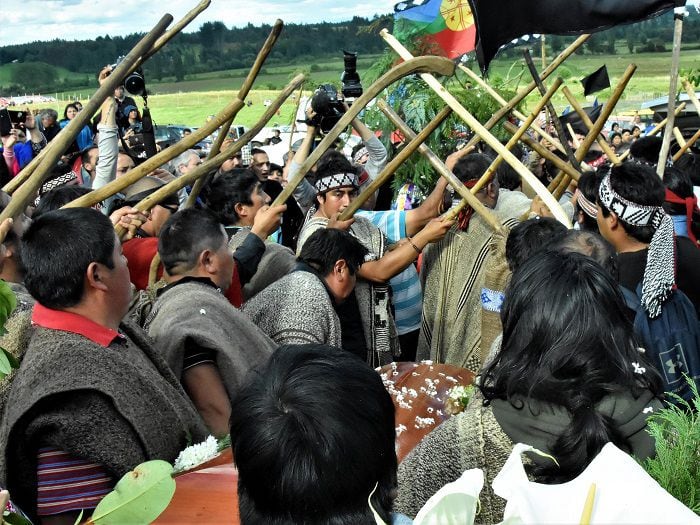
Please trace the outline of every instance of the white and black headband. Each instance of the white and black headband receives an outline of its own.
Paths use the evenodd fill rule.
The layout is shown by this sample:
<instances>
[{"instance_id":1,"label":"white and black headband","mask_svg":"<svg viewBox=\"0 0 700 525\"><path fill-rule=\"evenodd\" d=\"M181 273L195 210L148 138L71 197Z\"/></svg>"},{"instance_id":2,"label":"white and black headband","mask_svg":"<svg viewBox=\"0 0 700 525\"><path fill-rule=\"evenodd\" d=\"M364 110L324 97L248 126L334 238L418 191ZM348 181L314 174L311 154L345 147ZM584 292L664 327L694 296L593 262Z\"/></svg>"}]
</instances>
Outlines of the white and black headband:
<instances>
[{"instance_id":1,"label":"white and black headband","mask_svg":"<svg viewBox=\"0 0 700 525\"><path fill-rule=\"evenodd\" d=\"M329 175L318 179L315 183L315 187L318 193L324 193L333 189L344 187L348 187L359 188L357 176L355 173L336 173L338 174Z\"/></svg>"},{"instance_id":2,"label":"white and black headband","mask_svg":"<svg viewBox=\"0 0 700 525\"><path fill-rule=\"evenodd\" d=\"M602 206L616 214L619 220L631 226L645 227L650 226L655 229L648 251L646 265L642 283L642 294L641 303L651 319L660 316L662 305L670 295L675 286L675 246L673 220L664 211L661 206L646 206L629 201L617 193L612 187L610 179L610 172L602 180L599 190L599 199Z\"/></svg>"}]
</instances>

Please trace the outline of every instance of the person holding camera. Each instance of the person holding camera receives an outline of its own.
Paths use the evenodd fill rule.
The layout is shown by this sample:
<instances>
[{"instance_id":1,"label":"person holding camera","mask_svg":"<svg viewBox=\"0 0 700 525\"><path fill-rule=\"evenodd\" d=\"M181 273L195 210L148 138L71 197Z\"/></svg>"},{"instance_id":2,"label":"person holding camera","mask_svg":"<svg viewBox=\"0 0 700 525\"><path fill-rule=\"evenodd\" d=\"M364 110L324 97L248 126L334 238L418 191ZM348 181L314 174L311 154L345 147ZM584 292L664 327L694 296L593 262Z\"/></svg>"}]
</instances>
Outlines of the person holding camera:
<instances>
[{"instance_id":1,"label":"person holding camera","mask_svg":"<svg viewBox=\"0 0 700 525\"><path fill-rule=\"evenodd\" d=\"M22 112L11 112L6 109L2 109L0 136L2 143L2 154L8 173L5 178L9 179L13 177L31 161L46 145L46 139L37 126L36 118L28 108ZM30 136L30 141L25 142L19 141L19 135L23 129ZM8 180L0 181L4 185ZM20 122L15 121L19 118Z\"/></svg>"}]
</instances>

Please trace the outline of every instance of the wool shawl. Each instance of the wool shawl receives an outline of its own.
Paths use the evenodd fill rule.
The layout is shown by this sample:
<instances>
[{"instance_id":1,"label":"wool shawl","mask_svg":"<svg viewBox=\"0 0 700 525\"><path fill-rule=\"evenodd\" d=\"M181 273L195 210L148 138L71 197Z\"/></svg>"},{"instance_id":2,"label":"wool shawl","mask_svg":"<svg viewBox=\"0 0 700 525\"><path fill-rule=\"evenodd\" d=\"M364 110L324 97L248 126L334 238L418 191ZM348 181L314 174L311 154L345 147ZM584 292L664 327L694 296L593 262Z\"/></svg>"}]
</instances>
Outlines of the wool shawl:
<instances>
[{"instance_id":1,"label":"wool shawl","mask_svg":"<svg viewBox=\"0 0 700 525\"><path fill-rule=\"evenodd\" d=\"M494 232L481 216L473 215L467 231L460 231L455 224L443 239L426 247L423 252L423 262L420 276L424 294L422 319L417 352L417 360L430 359L440 363L446 363L476 371L480 369L481 361L480 347L481 337L481 296L490 242ZM517 222L511 218L505 223L508 228ZM493 210L501 220L498 210Z\"/></svg>"},{"instance_id":2,"label":"wool shawl","mask_svg":"<svg viewBox=\"0 0 700 525\"><path fill-rule=\"evenodd\" d=\"M250 299L262 290L291 272L296 264L296 257L290 248L273 242L265 241L265 250L260 261L256 272L248 283L243 286L242 290L244 302ZM233 235L229 241L229 248L234 251L241 246L248 235L254 235L249 228L241 228L238 232Z\"/></svg>"},{"instance_id":3,"label":"wool shawl","mask_svg":"<svg viewBox=\"0 0 700 525\"><path fill-rule=\"evenodd\" d=\"M0 444L4 454L0 463L1 483L12 492L13 500L27 512L34 512L36 508L37 468L37 451L40 446L54 446L79 458L102 465L116 480L145 460L159 459L172 462L183 448L206 437L206 428L175 377L138 327L123 322L120 329L125 339L114 341L106 348L80 335L65 331L34 327L22 365L12 384L0 430Z\"/></svg>"},{"instance_id":4,"label":"wool shawl","mask_svg":"<svg viewBox=\"0 0 700 525\"><path fill-rule=\"evenodd\" d=\"M232 306L217 288L210 284L192 280L177 284L162 290L146 323L146 328L177 378L182 379L184 357L187 344L191 344L214 352L217 367L230 397L234 396L249 369L265 364L276 347L275 343L250 321L248 317Z\"/></svg>"},{"instance_id":5,"label":"wool shawl","mask_svg":"<svg viewBox=\"0 0 700 525\"><path fill-rule=\"evenodd\" d=\"M390 308L390 289L388 283L375 283L364 280L358 276L355 288L355 292L365 332L365 339L368 350L367 361L369 365L375 367L390 363L393 359L393 355L398 355L400 351L397 331L394 318ZM365 218L356 216L354 222L348 231L369 251L365 261L379 260L384 255L386 248L386 239L379 229ZM312 217L304 225L299 235L297 253L315 230L326 228L329 219L321 217Z\"/></svg>"},{"instance_id":6,"label":"wool shawl","mask_svg":"<svg viewBox=\"0 0 700 525\"><path fill-rule=\"evenodd\" d=\"M341 328L340 321L334 309L328 292L318 276L308 271L294 271L263 290L244 305L243 311L256 325L279 345L313 343L342 347Z\"/></svg>"}]
</instances>

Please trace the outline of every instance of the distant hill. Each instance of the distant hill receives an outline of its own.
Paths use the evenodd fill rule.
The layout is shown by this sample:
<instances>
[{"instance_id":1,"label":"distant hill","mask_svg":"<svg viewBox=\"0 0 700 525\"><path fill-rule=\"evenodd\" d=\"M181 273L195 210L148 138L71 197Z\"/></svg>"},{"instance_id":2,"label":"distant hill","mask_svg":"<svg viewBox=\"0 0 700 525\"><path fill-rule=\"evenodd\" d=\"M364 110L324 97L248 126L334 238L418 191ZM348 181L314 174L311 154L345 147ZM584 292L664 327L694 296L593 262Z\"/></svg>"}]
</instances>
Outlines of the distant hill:
<instances>
[{"instance_id":1,"label":"distant hill","mask_svg":"<svg viewBox=\"0 0 700 525\"><path fill-rule=\"evenodd\" d=\"M125 36L105 36L90 40L72 41L58 40L0 47L0 93L60 92L95 84L95 75L105 65L115 63L118 57L127 53L143 35L137 33ZM202 78L207 74L249 68L270 31L269 25L228 28L223 22L205 22L196 32L180 34L144 65L148 81L169 83ZM356 17L346 22L307 24L287 24L266 63L267 67L296 65L300 68L323 69L322 63L342 59L342 50L357 51L362 56L379 55L387 49L378 32L383 26L393 30L393 17L387 16L370 19ZM621 26L596 34L583 46L582 53L593 55L648 53L670 50L673 30L672 13L651 20L627 26ZM700 15L693 9L685 20L683 31L684 49L700 49ZM566 36L547 36L548 53L555 55L575 38ZM501 53L504 58L521 56L518 48Z\"/></svg>"}]
</instances>

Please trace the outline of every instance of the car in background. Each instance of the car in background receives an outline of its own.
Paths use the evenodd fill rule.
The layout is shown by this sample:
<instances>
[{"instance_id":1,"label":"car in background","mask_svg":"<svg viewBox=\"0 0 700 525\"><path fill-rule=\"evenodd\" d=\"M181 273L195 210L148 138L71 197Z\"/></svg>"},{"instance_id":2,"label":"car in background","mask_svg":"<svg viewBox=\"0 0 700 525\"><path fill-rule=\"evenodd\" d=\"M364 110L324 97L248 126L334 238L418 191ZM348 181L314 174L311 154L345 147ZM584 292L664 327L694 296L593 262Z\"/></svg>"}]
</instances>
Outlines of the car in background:
<instances>
[{"instance_id":1,"label":"car in background","mask_svg":"<svg viewBox=\"0 0 700 525\"><path fill-rule=\"evenodd\" d=\"M155 124L154 127L154 134L156 143L162 150L176 143L181 139L181 135L177 133L177 131L172 129L168 126Z\"/></svg>"}]
</instances>

